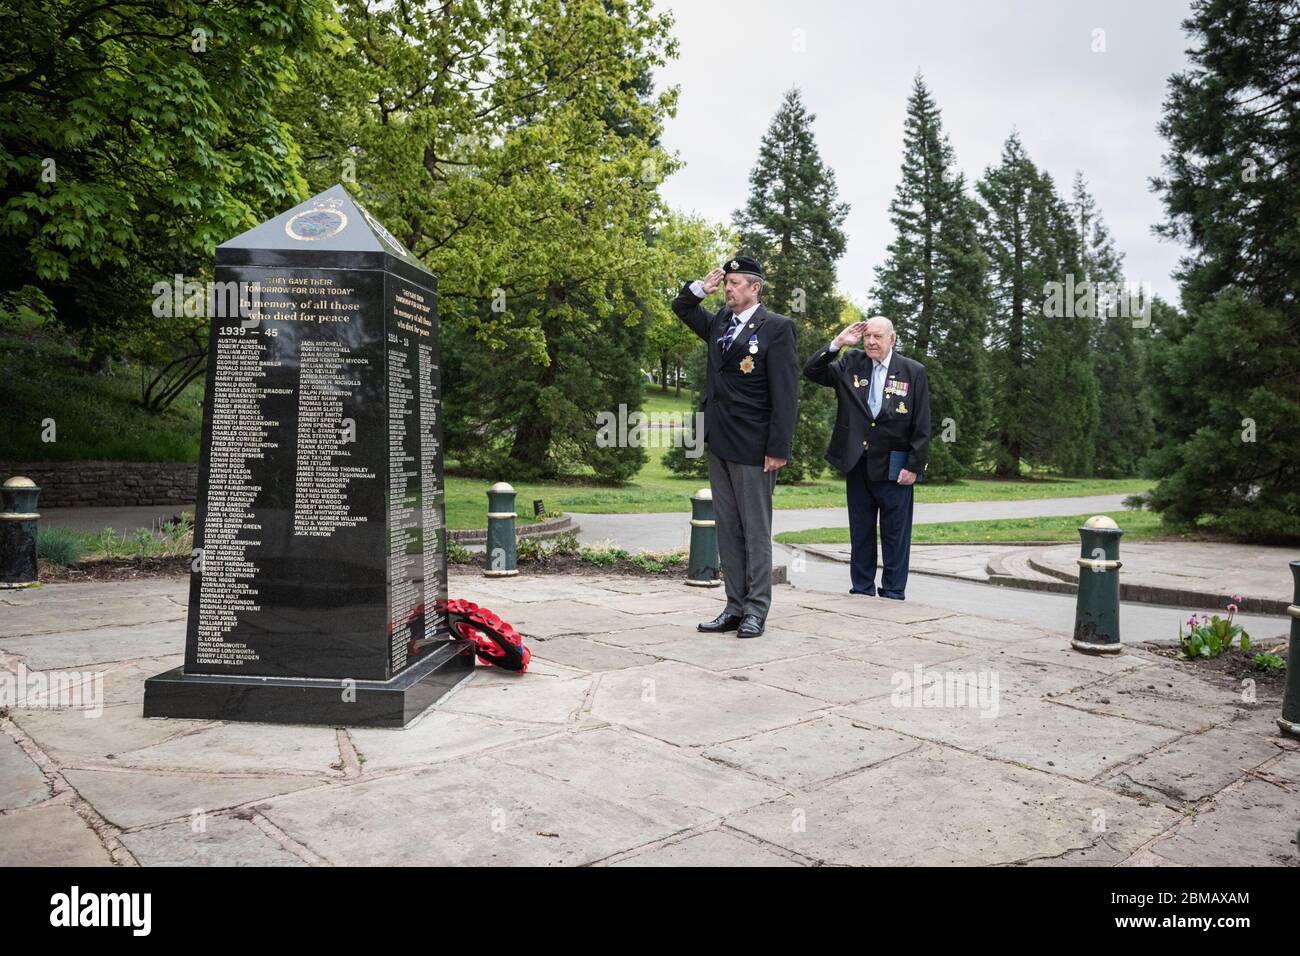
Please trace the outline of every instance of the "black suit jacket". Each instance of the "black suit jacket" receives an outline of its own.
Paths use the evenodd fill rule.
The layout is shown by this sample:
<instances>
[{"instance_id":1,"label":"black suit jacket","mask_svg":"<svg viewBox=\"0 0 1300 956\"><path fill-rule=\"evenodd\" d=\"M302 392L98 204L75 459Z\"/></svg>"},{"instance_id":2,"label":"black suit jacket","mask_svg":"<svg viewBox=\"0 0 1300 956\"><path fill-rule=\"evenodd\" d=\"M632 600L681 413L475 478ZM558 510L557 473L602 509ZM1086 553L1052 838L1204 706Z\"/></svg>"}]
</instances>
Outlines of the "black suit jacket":
<instances>
[{"instance_id":1,"label":"black suit jacket","mask_svg":"<svg viewBox=\"0 0 1300 956\"><path fill-rule=\"evenodd\" d=\"M799 367L794 320L759 306L732 341L724 355L717 344L731 324L732 312L726 307L713 314L703 308L688 283L671 303L674 313L708 345L708 371L700 405L704 414L705 438L712 452L723 459L749 465L762 465L766 456L790 460L798 405L799 387ZM757 352L749 352L751 337L756 337Z\"/></svg>"},{"instance_id":2,"label":"black suit jacket","mask_svg":"<svg viewBox=\"0 0 1300 956\"><path fill-rule=\"evenodd\" d=\"M890 451L907 451L906 469L922 476L927 466L930 437L930 406L926 371L921 364L894 351L887 372L884 392L888 393L891 383L905 384L906 395L883 394L879 415L872 419L868 401L873 361L862 349L844 348L832 353L828 344L811 357L804 370L804 375L813 382L835 388L837 396L837 416L826 459L842 473L850 472L865 453L867 477L871 480L888 480Z\"/></svg>"}]
</instances>

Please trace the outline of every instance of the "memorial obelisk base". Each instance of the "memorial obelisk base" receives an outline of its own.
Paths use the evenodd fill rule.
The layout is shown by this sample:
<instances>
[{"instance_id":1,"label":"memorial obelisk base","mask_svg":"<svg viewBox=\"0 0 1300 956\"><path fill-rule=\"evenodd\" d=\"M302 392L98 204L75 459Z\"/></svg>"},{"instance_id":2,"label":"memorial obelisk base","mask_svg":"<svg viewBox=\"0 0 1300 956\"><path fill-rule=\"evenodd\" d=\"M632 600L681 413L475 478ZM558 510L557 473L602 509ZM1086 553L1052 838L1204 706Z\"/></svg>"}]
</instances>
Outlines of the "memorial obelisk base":
<instances>
[{"instance_id":1,"label":"memorial obelisk base","mask_svg":"<svg viewBox=\"0 0 1300 956\"><path fill-rule=\"evenodd\" d=\"M238 677L222 675L186 675L180 667L146 680L144 717L315 724L366 727L402 727L439 700L469 674L475 666L475 645L466 639L449 642L389 681Z\"/></svg>"}]
</instances>

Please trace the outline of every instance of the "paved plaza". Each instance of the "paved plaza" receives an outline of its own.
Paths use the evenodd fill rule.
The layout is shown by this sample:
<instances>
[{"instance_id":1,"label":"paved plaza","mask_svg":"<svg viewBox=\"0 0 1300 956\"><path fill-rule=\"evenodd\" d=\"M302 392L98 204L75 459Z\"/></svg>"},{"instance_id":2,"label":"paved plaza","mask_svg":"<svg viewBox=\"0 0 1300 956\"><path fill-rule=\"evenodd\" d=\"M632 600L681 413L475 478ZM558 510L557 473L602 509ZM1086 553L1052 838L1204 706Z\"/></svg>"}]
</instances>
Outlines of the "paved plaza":
<instances>
[{"instance_id":1,"label":"paved plaza","mask_svg":"<svg viewBox=\"0 0 1300 956\"><path fill-rule=\"evenodd\" d=\"M722 594L650 578L540 576L490 581L475 574L452 574L451 593L491 607L529 636L535 663L522 677L484 667L404 731L143 719L143 679L182 662L188 581L179 578L55 585L0 595L0 671L71 673L103 690L101 714L38 699L0 715L0 864L487 865L1298 865L1300 745L1277 732L1280 699L1135 647L1108 658L1071 651L1067 635L950 610L778 586L766 635L751 641L696 633L693 624L718 612Z\"/></svg>"}]
</instances>

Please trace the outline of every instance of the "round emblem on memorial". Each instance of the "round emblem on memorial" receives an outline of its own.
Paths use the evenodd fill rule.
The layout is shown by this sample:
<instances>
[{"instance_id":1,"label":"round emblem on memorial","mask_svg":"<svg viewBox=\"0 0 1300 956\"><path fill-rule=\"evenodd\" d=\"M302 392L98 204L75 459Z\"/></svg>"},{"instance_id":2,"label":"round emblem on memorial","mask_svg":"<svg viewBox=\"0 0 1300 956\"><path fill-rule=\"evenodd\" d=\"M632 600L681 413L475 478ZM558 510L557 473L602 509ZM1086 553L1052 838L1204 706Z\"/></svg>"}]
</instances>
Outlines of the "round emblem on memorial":
<instances>
[{"instance_id":1,"label":"round emblem on memorial","mask_svg":"<svg viewBox=\"0 0 1300 956\"><path fill-rule=\"evenodd\" d=\"M358 206L364 217L379 237L400 255L404 256L408 255L406 248L381 224L363 207Z\"/></svg>"},{"instance_id":2,"label":"round emblem on memorial","mask_svg":"<svg viewBox=\"0 0 1300 956\"><path fill-rule=\"evenodd\" d=\"M324 208L315 208L292 216L285 225L285 231L292 238L304 241L316 241L330 238L341 232L347 224L347 215L340 211Z\"/></svg>"}]
</instances>

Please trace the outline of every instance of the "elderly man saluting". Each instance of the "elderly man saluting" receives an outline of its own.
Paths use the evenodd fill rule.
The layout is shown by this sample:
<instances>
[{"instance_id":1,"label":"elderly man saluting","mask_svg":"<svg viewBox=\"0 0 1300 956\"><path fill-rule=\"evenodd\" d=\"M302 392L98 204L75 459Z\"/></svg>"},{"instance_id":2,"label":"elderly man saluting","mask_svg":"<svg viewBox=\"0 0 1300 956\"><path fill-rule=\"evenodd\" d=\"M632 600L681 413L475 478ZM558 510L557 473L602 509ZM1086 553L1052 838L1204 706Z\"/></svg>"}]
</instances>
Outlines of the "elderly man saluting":
<instances>
[{"instance_id":1,"label":"elderly man saluting","mask_svg":"<svg viewBox=\"0 0 1300 956\"><path fill-rule=\"evenodd\" d=\"M879 513L884 567L879 596L903 600L908 575L914 484L926 469L930 437L930 412L927 375L923 365L894 351L897 337L891 321L881 315L850 325L809 359L803 374L813 382L835 388L838 402L836 422L826 457L845 477L851 541L851 593L876 596L876 526ZM863 350L847 348L863 341Z\"/></svg>"},{"instance_id":2,"label":"elderly man saluting","mask_svg":"<svg viewBox=\"0 0 1300 956\"><path fill-rule=\"evenodd\" d=\"M704 413L704 435L709 447L709 474L727 601L725 609L716 619L697 625L701 632L737 631L738 638L754 638L762 635L771 602L772 570L772 501L777 472L790 458L798 403L799 369L794 321L764 308L757 300L765 279L757 260L740 255L682 289L671 305L676 315L708 345L707 381L700 407ZM722 284L725 289L725 306L713 315L701 307L700 302Z\"/></svg>"}]
</instances>

